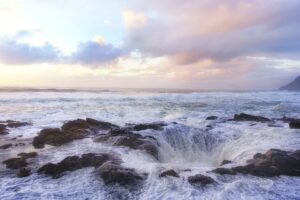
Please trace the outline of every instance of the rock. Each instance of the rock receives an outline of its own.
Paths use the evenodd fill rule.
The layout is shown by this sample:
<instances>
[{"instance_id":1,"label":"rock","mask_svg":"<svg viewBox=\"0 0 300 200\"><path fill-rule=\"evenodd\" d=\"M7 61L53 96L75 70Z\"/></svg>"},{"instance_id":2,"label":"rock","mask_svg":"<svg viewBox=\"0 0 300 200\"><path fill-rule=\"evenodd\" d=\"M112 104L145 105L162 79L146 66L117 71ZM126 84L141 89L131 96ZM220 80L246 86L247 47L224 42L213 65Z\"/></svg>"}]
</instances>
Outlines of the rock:
<instances>
[{"instance_id":1,"label":"rock","mask_svg":"<svg viewBox=\"0 0 300 200\"><path fill-rule=\"evenodd\" d=\"M177 172L171 169L166 171L165 171L160 174L159 177L164 177L169 176L176 177L180 177Z\"/></svg>"},{"instance_id":2,"label":"rock","mask_svg":"<svg viewBox=\"0 0 300 200\"><path fill-rule=\"evenodd\" d=\"M15 121L11 120L7 120L6 123L7 123L7 127L12 128L18 128L19 127L31 125L31 123L25 122Z\"/></svg>"},{"instance_id":3,"label":"rock","mask_svg":"<svg viewBox=\"0 0 300 200\"><path fill-rule=\"evenodd\" d=\"M7 131L6 125L2 124L0 124L0 135L8 134L8 129Z\"/></svg>"},{"instance_id":4,"label":"rock","mask_svg":"<svg viewBox=\"0 0 300 200\"><path fill-rule=\"evenodd\" d=\"M137 185L141 183L147 176L146 174L141 174L143 175L138 174L134 169L126 168L123 167L110 161L109 161L100 166L97 170L100 176L103 180L105 184L111 184L130 185Z\"/></svg>"},{"instance_id":5,"label":"rock","mask_svg":"<svg viewBox=\"0 0 300 200\"><path fill-rule=\"evenodd\" d=\"M158 130L162 130L164 125L165 126L167 125L163 123L148 123L146 124L140 124L133 126L133 130L136 131L140 131L148 129Z\"/></svg>"},{"instance_id":6,"label":"rock","mask_svg":"<svg viewBox=\"0 0 300 200\"><path fill-rule=\"evenodd\" d=\"M300 129L300 119L294 119L295 120L291 120L289 123L289 127L292 129Z\"/></svg>"},{"instance_id":7,"label":"rock","mask_svg":"<svg viewBox=\"0 0 300 200\"><path fill-rule=\"evenodd\" d=\"M8 121L0 121L0 135L8 134L9 133L7 128L17 128L23 126L31 125L30 123L24 122L15 121L11 120L6 120Z\"/></svg>"},{"instance_id":8,"label":"rock","mask_svg":"<svg viewBox=\"0 0 300 200\"><path fill-rule=\"evenodd\" d=\"M14 169L18 169L22 167L26 167L28 164L25 159L19 158L11 158L9 159L2 162L2 163L6 165L6 168Z\"/></svg>"},{"instance_id":9,"label":"rock","mask_svg":"<svg viewBox=\"0 0 300 200\"><path fill-rule=\"evenodd\" d=\"M29 158L33 158L37 156L38 155L37 152L32 152L28 153L19 153L18 156L19 156L23 159L25 159L25 160Z\"/></svg>"},{"instance_id":10,"label":"rock","mask_svg":"<svg viewBox=\"0 0 300 200\"><path fill-rule=\"evenodd\" d=\"M98 167L102 165L105 161L112 160L117 163L119 160L113 156L109 154L96 154L90 153L88 154L83 154L81 157L77 156L71 156L67 157L63 160L57 164L49 163L46 164L40 168L38 170L39 173L43 173L49 175L50 175L54 178L59 178L64 172L69 171L74 171L82 168L91 167Z\"/></svg>"},{"instance_id":11,"label":"rock","mask_svg":"<svg viewBox=\"0 0 300 200\"><path fill-rule=\"evenodd\" d=\"M221 166L232 163L232 161L228 160L223 160L221 164Z\"/></svg>"},{"instance_id":12,"label":"rock","mask_svg":"<svg viewBox=\"0 0 300 200\"><path fill-rule=\"evenodd\" d=\"M75 133L76 134L68 133L63 133L60 129L56 128L46 128L48 129L44 129L37 135L39 136L34 137L33 142L34 143L32 143L35 148L44 148L45 144L47 144L55 146L59 146L66 143L70 142L76 139L80 139L84 138L84 135L79 134Z\"/></svg>"},{"instance_id":13,"label":"rock","mask_svg":"<svg viewBox=\"0 0 300 200\"><path fill-rule=\"evenodd\" d=\"M225 168L216 168L216 169L212 171L212 172L223 175L227 174L231 175L235 175L237 173L231 169Z\"/></svg>"},{"instance_id":14,"label":"rock","mask_svg":"<svg viewBox=\"0 0 300 200\"><path fill-rule=\"evenodd\" d=\"M248 121L263 122L270 122L271 120L267 118L260 116L256 116L243 113L238 114L234 115L234 118L229 121Z\"/></svg>"},{"instance_id":15,"label":"rock","mask_svg":"<svg viewBox=\"0 0 300 200\"><path fill-rule=\"evenodd\" d=\"M21 168L20 168L17 174L18 178L19 176L20 178L29 176L31 174L31 170L28 168L23 167Z\"/></svg>"},{"instance_id":16,"label":"rock","mask_svg":"<svg viewBox=\"0 0 300 200\"><path fill-rule=\"evenodd\" d=\"M75 120L66 122L61 128L62 129L56 128L49 128L41 130L38 134L39 135L35 137L33 141L33 146L36 148L44 148L44 145L47 144L55 146L59 146L77 139L82 139L89 135L90 134L94 134L98 133L99 130L105 130L118 127L118 126L111 124L111 123L98 121L90 118L85 119L87 120L79 119Z\"/></svg>"},{"instance_id":17,"label":"rock","mask_svg":"<svg viewBox=\"0 0 300 200\"><path fill-rule=\"evenodd\" d=\"M259 153L254 155L252 159L248 161L249 164L232 168L233 171L240 173L249 174L257 176L265 176L269 177L282 175L295 176L300 176L300 149L294 152L290 152L284 151L277 149L272 149L263 154Z\"/></svg>"},{"instance_id":18,"label":"rock","mask_svg":"<svg viewBox=\"0 0 300 200\"><path fill-rule=\"evenodd\" d=\"M215 120L219 118L216 116L210 116L205 119L207 120Z\"/></svg>"},{"instance_id":19,"label":"rock","mask_svg":"<svg viewBox=\"0 0 300 200\"><path fill-rule=\"evenodd\" d=\"M0 149L7 149L13 145L11 144L5 144L1 146L0 145Z\"/></svg>"},{"instance_id":20,"label":"rock","mask_svg":"<svg viewBox=\"0 0 300 200\"><path fill-rule=\"evenodd\" d=\"M93 141L98 142L104 142L109 143L115 146L119 146L130 147L128 148L143 150L154 157L154 158L158 159L158 149L157 144L158 146L156 139L152 137L142 136L143 135L133 133L125 129L113 129L107 134L102 135L98 137Z\"/></svg>"},{"instance_id":21,"label":"rock","mask_svg":"<svg viewBox=\"0 0 300 200\"><path fill-rule=\"evenodd\" d=\"M192 176L188 177L188 181L189 183L194 185L197 184L201 184L202 186L214 183L215 182L211 177L202 175L200 174L199 174Z\"/></svg>"}]
</instances>

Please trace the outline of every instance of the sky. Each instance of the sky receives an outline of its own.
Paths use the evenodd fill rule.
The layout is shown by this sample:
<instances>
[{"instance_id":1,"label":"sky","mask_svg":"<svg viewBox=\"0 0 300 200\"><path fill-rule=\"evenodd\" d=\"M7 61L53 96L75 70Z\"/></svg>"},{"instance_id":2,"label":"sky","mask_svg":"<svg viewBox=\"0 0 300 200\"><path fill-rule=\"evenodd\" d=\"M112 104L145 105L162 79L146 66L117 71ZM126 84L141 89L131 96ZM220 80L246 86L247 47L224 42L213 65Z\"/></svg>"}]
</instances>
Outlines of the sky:
<instances>
[{"instance_id":1,"label":"sky","mask_svg":"<svg viewBox=\"0 0 300 200\"><path fill-rule=\"evenodd\" d=\"M275 89L291 81L300 74L300 0L191 0L187 1L177 0L60 0L0 0L0 87L36 87L69 88L161 88L215 90L264 90Z\"/></svg>"}]
</instances>

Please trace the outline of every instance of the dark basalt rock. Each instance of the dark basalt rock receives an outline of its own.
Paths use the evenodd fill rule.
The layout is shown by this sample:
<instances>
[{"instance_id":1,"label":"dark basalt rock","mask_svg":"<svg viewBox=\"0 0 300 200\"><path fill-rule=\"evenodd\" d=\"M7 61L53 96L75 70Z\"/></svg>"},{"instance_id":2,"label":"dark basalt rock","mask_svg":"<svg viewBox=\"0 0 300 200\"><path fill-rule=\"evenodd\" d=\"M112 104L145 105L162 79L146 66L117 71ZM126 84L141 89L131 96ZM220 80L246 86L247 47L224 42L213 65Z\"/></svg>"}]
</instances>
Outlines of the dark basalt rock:
<instances>
[{"instance_id":1,"label":"dark basalt rock","mask_svg":"<svg viewBox=\"0 0 300 200\"><path fill-rule=\"evenodd\" d=\"M22 167L26 167L28 164L25 159L19 158L11 158L9 159L2 162L2 163L6 165L6 168L14 169L18 169Z\"/></svg>"},{"instance_id":2,"label":"dark basalt rock","mask_svg":"<svg viewBox=\"0 0 300 200\"><path fill-rule=\"evenodd\" d=\"M205 119L207 120L215 120L219 118L216 116L210 116Z\"/></svg>"},{"instance_id":3,"label":"dark basalt rock","mask_svg":"<svg viewBox=\"0 0 300 200\"><path fill-rule=\"evenodd\" d=\"M38 134L39 135L34 138L32 145L36 148L44 148L45 144L47 144L55 146L59 146L77 139L82 139L89 135L90 134L95 134L100 130L107 130L113 128L117 128L118 126L112 124L107 122L98 121L90 118L85 119L87 120L79 119L75 120L66 122L61 128L62 129L56 128L49 128L41 130Z\"/></svg>"},{"instance_id":4,"label":"dark basalt rock","mask_svg":"<svg viewBox=\"0 0 300 200\"><path fill-rule=\"evenodd\" d=\"M0 135L3 135L8 134L8 129L7 131L6 125L2 124L0 124Z\"/></svg>"},{"instance_id":5,"label":"dark basalt rock","mask_svg":"<svg viewBox=\"0 0 300 200\"><path fill-rule=\"evenodd\" d=\"M21 168L20 168L17 174L17 176L21 178L29 176L31 174L31 170L28 168L23 167Z\"/></svg>"},{"instance_id":6,"label":"dark basalt rock","mask_svg":"<svg viewBox=\"0 0 300 200\"><path fill-rule=\"evenodd\" d=\"M188 182L191 184L196 185L194 184L199 184L203 186L206 185L211 184L215 182L211 177L202 175L200 174L199 174L192 176L188 177Z\"/></svg>"},{"instance_id":7,"label":"dark basalt rock","mask_svg":"<svg viewBox=\"0 0 300 200\"><path fill-rule=\"evenodd\" d=\"M145 137L139 134L136 134L129 131L125 129L116 129L112 130L107 134L102 135L98 137L93 141L98 142L106 142L111 144L115 146L119 146L130 147L128 148L143 150L157 159L158 159L158 151L157 144L158 146L156 139L152 137Z\"/></svg>"},{"instance_id":8,"label":"dark basalt rock","mask_svg":"<svg viewBox=\"0 0 300 200\"><path fill-rule=\"evenodd\" d=\"M138 174L134 169L126 168L123 167L118 164L114 163L115 162L108 161L99 167L97 170L100 176L103 180L105 184L110 184L129 185L137 185L141 183L148 176L145 174Z\"/></svg>"},{"instance_id":9,"label":"dark basalt rock","mask_svg":"<svg viewBox=\"0 0 300 200\"><path fill-rule=\"evenodd\" d=\"M227 174L231 175L235 175L237 173L231 169L225 168L217 168L214 170L212 170L212 172L223 175Z\"/></svg>"},{"instance_id":10,"label":"dark basalt rock","mask_svg":"<svg viewBox=\"0 0 300 200\"><path fill-rule=\"evenodd\" d=\"M38 154L37 152L31 152L29 153L19 153L18 156L19 156L23 159L25 159L25 160L29 158L33 158L39 155Z\"/></svg>"},{"instance_id":11,"label":"dark basalt rock","mask_svg":"<svg viewBox=\"0 0 300 200\"><path fill-rule=\"evenodd\" d=\"M289 127L292 129L300 129L300 119L294 119L295 120L291 120L289 123Z\"/></svg>"},{"instance_id":12,"label":"dark basalt rock","mask_svg":"<svg viewBox=\"0 0 300 200\"><path fill-rule=\"evenodd\" d=\"M72 133L65 133L60 130L61 129L55 128L46 128L48 129L44 129L37 135L39 136L34 137L32 145L36 148L44 148L45 144L47 144L55 146L59 146L66 143L70 142L76 139L80 139L84 138L85 135L84 134Z\"/></svg>"},{"instance_id":13,"label":"dark basalt rock","mask_svg":"<svg viewBox=\"0 0 300 200\"><path fill-rule=\"evenodd\" d=\"M31 123L25 122L15 121L11 120L7 120L6 123L7 123L7 127L12 128L16 128L24 126L28 126L32 124Z\"/></svg>"},{"instance_id":14,"label":"dark basalt rock","mask_svg":"<svg viewBox=\"0 0 300 200\"><path fill-rule=\"evenodd\" d=\"M295 176L300 176L300 150L293 152L289 152L276 149L272 149L263 154L259 153L254 155L253 159L249 160L247 165L243 166L240 166L232 168L233 171L240 173L249 174L257 176L265 176L269 177L282 175Z\"/></svg>"},{"instance_id":15,"label":"dark basalt rock","mask_svg":"<svg viewBox=\"0 0 300 200\"><path fill-rule=\"evenodd\" d=\"M5 144L1 146L0 145L0 149L7 149L11 147L13 145L11 144Z\"/></svg>"},{"instance_id":16,"label":"dark basalt rock","mask_svg":"<svg viewBox=\"0 0 300 200\"><path fill-rule=\"evenodd\" d=\"M229 120L230 121L248 121L263 122L270 122L271 120L267 118L260 116L251 115L243 113L239 113L241 114L235 114L233 119Z\"/></svg>"},{"instance_id":17,"label":"dark basalt rock","mask_svg":"<svg viewBox=\"0 0 300 200\"><path fill-rule=\"evenodd\" d=\"M160 174L159 177L164 177L169 176L176 177L180 177L177 172L171 169L166 171L165 171Z\"/></svg>"},{"instance_id":18,"label":"dark basalt rock","mask_svg":"<svg viewBox=\"0 0 300 200\"><path fill-rule=\"evenodd\" d=\"M140 131L148 129L157 130L162 130L165 125L166 127L166 124L162 123L149 123L145 124L138 124L134 126L133 125L133 130L136 131Z\"/></svg>"},{"instance_id":19,"label":"dark basalt rock","mask_svg":"<svg viewBox=\"0 0 300 200\"><path fill-rule=\"evenodd\" d=\"M232 161L228 160L223 160L221 164L221 166L232 163Z\"/></svg>"},{"instance_id":20,"label":"dark basalt rock","mask_svg":"<svg viewBox=\"0 0 300 200\"><path fill-rule=\"evenodd\" d=\"M82 168L91 167L98 167L102 165L105 162L109 160L113 160L115 162L119 162L118 159L113 156L109 154L97 154L89 153L87 154L83 154L81 157L77 156L73 156L67 157L63 160L57 164L49 163L46 164L40 168L38 170L39 173L43 173L51 176L54 178L59 178L64 172L69 171L74 171Z\"/></svg>"},{"instance_id":21,"label":"dark basalt rock","mask_svg":"<svg viewBox=\"0 0 300 200\"><path fill-rule=\"evenodd\" d=\"M7 128L17 128L23 126L31 125L31 123L16 121L10 120L6 120L8 121L0 121L0 135L8 134L9 133Z\"/></svg>"}]
</instances>

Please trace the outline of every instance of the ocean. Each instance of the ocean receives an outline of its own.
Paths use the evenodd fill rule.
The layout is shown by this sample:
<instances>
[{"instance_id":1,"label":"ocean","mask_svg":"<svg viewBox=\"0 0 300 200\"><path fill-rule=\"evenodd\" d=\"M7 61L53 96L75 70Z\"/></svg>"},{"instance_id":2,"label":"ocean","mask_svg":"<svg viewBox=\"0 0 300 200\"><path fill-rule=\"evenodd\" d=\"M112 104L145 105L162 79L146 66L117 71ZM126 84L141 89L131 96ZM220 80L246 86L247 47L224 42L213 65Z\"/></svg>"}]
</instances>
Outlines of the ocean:
<instances>
[{"instance_id":1,"label":"ocean","mask_svg":"<svg viewBox=\"0 0 300 200\"><path fill-rule=\"evenodd\" d=\"M272 148L288 151L294 151L300 149L300 129L289 129L289 124L279 120L266 123L245 121L241 122L229 121L235 114L244 113L275 119L285 117L300 118L300 93L294 92L272 91L248 92L215 92L116 90L18 90L1 90L0 95L0 121L13 120L31 123L33 125L10 129L8 134L0 136L0 146L9 142L26 144L0 150L1 162L6 159L16 157L18 153L34 151L38 152L38 157L32 160L33 166L41 166L49 162L58 163L66 157L88 153L99 153L108 152L119 156L122 161L122 166L134 169L138 172L148 174L144 184L133 190L117 185L106 185L92 167L85 168L65 173L62 177L55 179L42 174L34 173L27 177L18 178L13 171L0 164L0 200L28 199L143 199L160 200L181 199L205 199L209 200L224 199L300 199L300 178L290 176L268 177L261 177L240 174L232 175L219 175L209 172L219 166L223 160L229 160L233 162L228 166L236 166L243 165L257 153L264 153ZM91 137L81 139L56 147L48 145L42 149L35 149L30 143L40 130L47 128L54 128L61 127L66 121L78 119L91 118L112 123L122 127L131 124L149 123L158 122L167 124L160 130L148 130L138 131L141 135L154 137L158 142L158 160L141 150L101 143L95 143ZM203 187L195 187L188 182L188 177L199 173L212 177L216 183ZM166 169L173 169L179 172L180 178L159 178L159 174ZM209 116L217 116L217 120L205 120Z\"/></svg>"}]
</instances>

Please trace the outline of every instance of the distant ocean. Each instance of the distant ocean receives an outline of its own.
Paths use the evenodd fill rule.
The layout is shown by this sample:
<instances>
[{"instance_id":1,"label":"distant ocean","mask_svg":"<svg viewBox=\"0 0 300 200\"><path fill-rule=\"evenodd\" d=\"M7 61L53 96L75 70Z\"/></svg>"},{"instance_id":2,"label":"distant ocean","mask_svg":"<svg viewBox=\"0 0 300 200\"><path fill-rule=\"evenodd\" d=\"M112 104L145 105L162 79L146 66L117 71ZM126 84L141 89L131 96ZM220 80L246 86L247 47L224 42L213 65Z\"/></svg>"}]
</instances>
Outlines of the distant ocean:
<instances>
[{"instance_id":1,"label":"distant ocean","mask_svg":"<svg viewBox=\"0 0 300 200\"><path fill-rule=\"evenodd\" d=\"M272 123L226 121L236 114L243 113L262 116L272 119L286 117L300 118L300 93L294 92L271 91L249 92L202 92L183 90L105 90L94 89L82 90L68 89L62 90L46 89L29 89L1 88L0 93L0 121L13 120L32 123L32 125L9 129L9 134L0 135L0 146L8 142L25 141L31 141L41 129L51 127L55 128L61 127L63 123L69 120L91 118L112 123L121 126L133 124L160 122L168 125L161 130L144 130L140 134L155 137L159 144L159 160L154 159L142 151L93 142L92 138L77 140L59 147L48 146L40 150L36 150L30 145L12 147L4 150L0 150L1 162L8 158L14 157L21 152L38 151L38 156L34 161L33 165L42 165L49 162L56 163L68 156L78 155L94 152L108 152L118 155L122 160L122 165L148 174L143 186L137 190L132 191L114 186L107 187L91 167L69 172L57 179L36 173L24 178L17 178L13 172L0 163L0 200L27 199L156 199L215 199L300 199L300 178L284 176L267 178L239 174L233 175L219 176L208 172L219 166L223 160L231 160L234 165L242 165L256 153L263 153L272 148L290 151L300 149L300 134L299 129L290 129L287 123L279 121ZM197 173L202 173L210 176L218 183L202 188L196 188L187 182L187 177ZM180 178L168 178L162 179L157 176L164 169L176 169L180 174ZM217 120L205 120L209 116L217 116Z\"/></svg>"}]
</instances>

